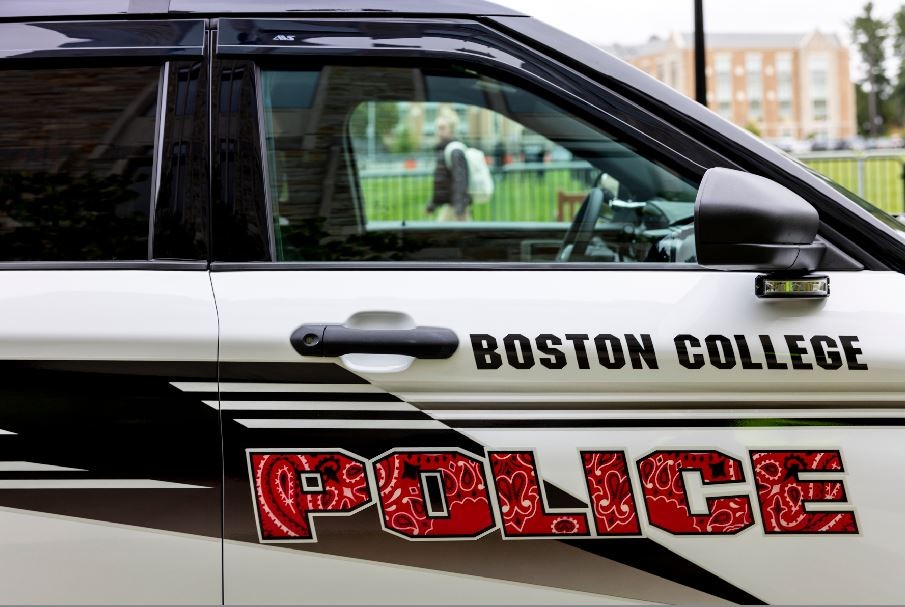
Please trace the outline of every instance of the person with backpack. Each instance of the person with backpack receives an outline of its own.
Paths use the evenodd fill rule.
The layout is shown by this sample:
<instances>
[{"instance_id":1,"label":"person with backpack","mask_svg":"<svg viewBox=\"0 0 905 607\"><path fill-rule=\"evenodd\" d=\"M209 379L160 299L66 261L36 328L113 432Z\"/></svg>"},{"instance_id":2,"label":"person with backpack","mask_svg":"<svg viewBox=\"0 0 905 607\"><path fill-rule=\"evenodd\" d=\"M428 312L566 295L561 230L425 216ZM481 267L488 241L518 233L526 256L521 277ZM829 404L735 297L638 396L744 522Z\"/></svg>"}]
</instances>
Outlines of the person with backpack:
<instances>
[{"instance_id":1,"label":"person with backpack","mask_svg":"<svg viewBox=\"0 0 905 607\"><path fill-rule=\"evenodd\" d=\"M492 196L494 183L483 152L475 148L470 148L454 138L459 117L452 111L439 113L436 123L436 133L439 140L435 148L437 158L433 182L433 195L426 209L427 214L432 214L439 209L438 221L471 221L470 205L475 202L486 202Z\"/></svg>"}]
</instances>

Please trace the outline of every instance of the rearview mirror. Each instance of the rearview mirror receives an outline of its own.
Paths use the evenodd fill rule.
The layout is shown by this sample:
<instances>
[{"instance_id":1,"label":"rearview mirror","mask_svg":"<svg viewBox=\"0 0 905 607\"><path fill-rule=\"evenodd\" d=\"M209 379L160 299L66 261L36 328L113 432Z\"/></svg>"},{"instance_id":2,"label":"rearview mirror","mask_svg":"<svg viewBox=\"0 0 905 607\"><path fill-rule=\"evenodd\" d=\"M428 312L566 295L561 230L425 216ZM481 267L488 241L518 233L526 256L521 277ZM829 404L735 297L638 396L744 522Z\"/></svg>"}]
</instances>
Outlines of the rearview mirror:
<instances>
[{"instance_id":1,"label":"rearview mirror","mask_svg":"<svg viewBox=\"0 0 905 607\"><path fill-rule=\"evenodd\" d=\"M722 168L712 168L705 173L696 198L694 219L696 251L698 263L705 266L733 270L773 272L788 271L806 273L817 269L826 249L823 243L815 242L820 222L817 211L805 200L787 188L769 179L740 171Z\"/></svg>"}]
</instances>

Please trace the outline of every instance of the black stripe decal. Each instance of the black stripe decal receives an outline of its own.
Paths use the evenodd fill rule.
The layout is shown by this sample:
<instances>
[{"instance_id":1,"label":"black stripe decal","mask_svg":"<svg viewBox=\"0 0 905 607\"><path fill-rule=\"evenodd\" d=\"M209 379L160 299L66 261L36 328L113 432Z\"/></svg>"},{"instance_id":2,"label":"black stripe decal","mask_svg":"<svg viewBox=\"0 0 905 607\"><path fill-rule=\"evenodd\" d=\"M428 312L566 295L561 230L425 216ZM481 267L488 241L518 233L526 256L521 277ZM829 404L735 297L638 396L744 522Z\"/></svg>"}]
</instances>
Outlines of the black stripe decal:
<instances>
[{"instance_id":1,"label":"black stripe decal","mask_svg":"<svg viewBox=\"0 0 905 607\"><path fill-rule=\"evenodd\" d=\"M109 382L112 377L126 375L140 378L153 377L163 377L172 381L208 381L215 380L217 367L216 362L179 361L128 361L76 360L72 361L62 360L1 360L0 365L0 375L22 379L24 374L45 376L48 372L63 373L73 373L83 375L105 375L104 381Z\"/></svg>"},{"instance_id":2,"label":"black stripe decal","mask_svg":"<svg viewBox=\"0 0 905 607\"><path fill-rule=\"evenodd\" d=\"M400 399L388 393L341 393L331 392L327 393L309 392L220 392L220 400L227 401L320 401L343 402L401 402ZM214 393L190 393L198 396L199 400L217 400L218 396Z\"/></svg>"},{"instance_id":3,"label":"black stripe decal","mask_svg":"<svg viewBox=\"0 0 905 607\"><path fill-rule=\"evenodd\" d=\"M0 360L0 374L16 374L22 372L44 372L49 371L93 374L167 377L169 381L210 381L217 376L218 367L216 361L125 361L95 360ZM221 362L219 366L220 381L274 382L318 384L369 384L366 380L334 363L251 363Z\"/></svg>"},{"instance_id":4,"label":"black stripe decal","mask_svg":"<svg viewBox=\"0 0 905 607\"><path fill-rule=\"evenodd\" d=\"M582 550L658 576L685 586L743 605L762 605L766 602L724 580L715 574L673 552L666 547L648 538L608 538L604 541L582 539L558 540Z\"/></svg>"},{"instance_id":5,"label":"black stripe decal","mask_svg":"<svg viewBox=\"0 0 905 607\"><path fill-rule=\"evenodd\" d=\"M763 604L764 602L683 557L651 539L640 538L607 538L603 541L581 539L559 540L567 544L588 552L658 576L685 586L740 604ZM550 507L585 508L588 505L545 479L544 487Z\"/></svg>"},{"instance_id":6,"label":"black stripe decal","mask_svg":"<svg viewBox=\"0 0 905 607\"><path fill-rule=\"evenodd\" d=\"M333 410L311 411L294 411L272 410L268 411L252 410L237 411L231 410L223 414L229 413L232 419L260 419L264 420L281 419L319 419L368 420L432 420L432 418L415 410L411 411L339 411Z\"/></svg>"},{"instance_id":7,"label":"black stripe decal","mask_svg":"<svg viewBox=\"0 0 905 607\"><path fill-rule=\"evenodd\" d=\"M369 384L366 380L334 363L281 363L221 362L219 368L221 381L279 382L294 383L333 384Z\"/></svg>"}]
</instances>

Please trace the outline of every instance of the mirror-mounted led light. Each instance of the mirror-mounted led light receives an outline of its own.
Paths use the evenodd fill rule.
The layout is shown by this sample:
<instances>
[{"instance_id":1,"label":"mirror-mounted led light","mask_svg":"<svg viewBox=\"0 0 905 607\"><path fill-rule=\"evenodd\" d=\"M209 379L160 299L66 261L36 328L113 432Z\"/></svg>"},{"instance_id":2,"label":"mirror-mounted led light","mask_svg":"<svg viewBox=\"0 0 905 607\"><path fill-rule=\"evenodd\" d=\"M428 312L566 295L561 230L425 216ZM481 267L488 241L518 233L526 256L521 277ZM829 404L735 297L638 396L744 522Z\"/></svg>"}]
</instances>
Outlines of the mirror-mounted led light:
<instances>
[{"instance_id":1,"label":"mirror-mounted led light","mask_svg":"<svg viewBox=\"0 0 905 607\"><path fill-rule=\"evenodd\" d=\"M830 292L830 281L828 276L814 275L785 278L767 275L759 275L755 281L755 294L760 298L827 298Z\"/></svg>"}]
</instances>

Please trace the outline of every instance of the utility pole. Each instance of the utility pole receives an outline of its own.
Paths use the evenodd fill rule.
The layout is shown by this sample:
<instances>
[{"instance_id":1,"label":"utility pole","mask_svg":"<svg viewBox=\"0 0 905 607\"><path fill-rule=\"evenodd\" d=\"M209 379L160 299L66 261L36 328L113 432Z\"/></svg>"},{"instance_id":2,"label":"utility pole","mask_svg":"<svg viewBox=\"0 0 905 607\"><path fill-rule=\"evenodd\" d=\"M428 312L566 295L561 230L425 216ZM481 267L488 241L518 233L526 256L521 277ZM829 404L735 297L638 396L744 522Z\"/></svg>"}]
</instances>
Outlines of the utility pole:
<instances>
[{"instance_id":1,"label":"utility pole","mask_svg":"<svg viewBox=\"0 0 905 607\"><path fill-rule=\"evenodd\" d=\"M703 0L694 0L694 54L695 76L695 97L698 102L707 107L706 55L703 10Z\"/></svg>"}]
</instances>

